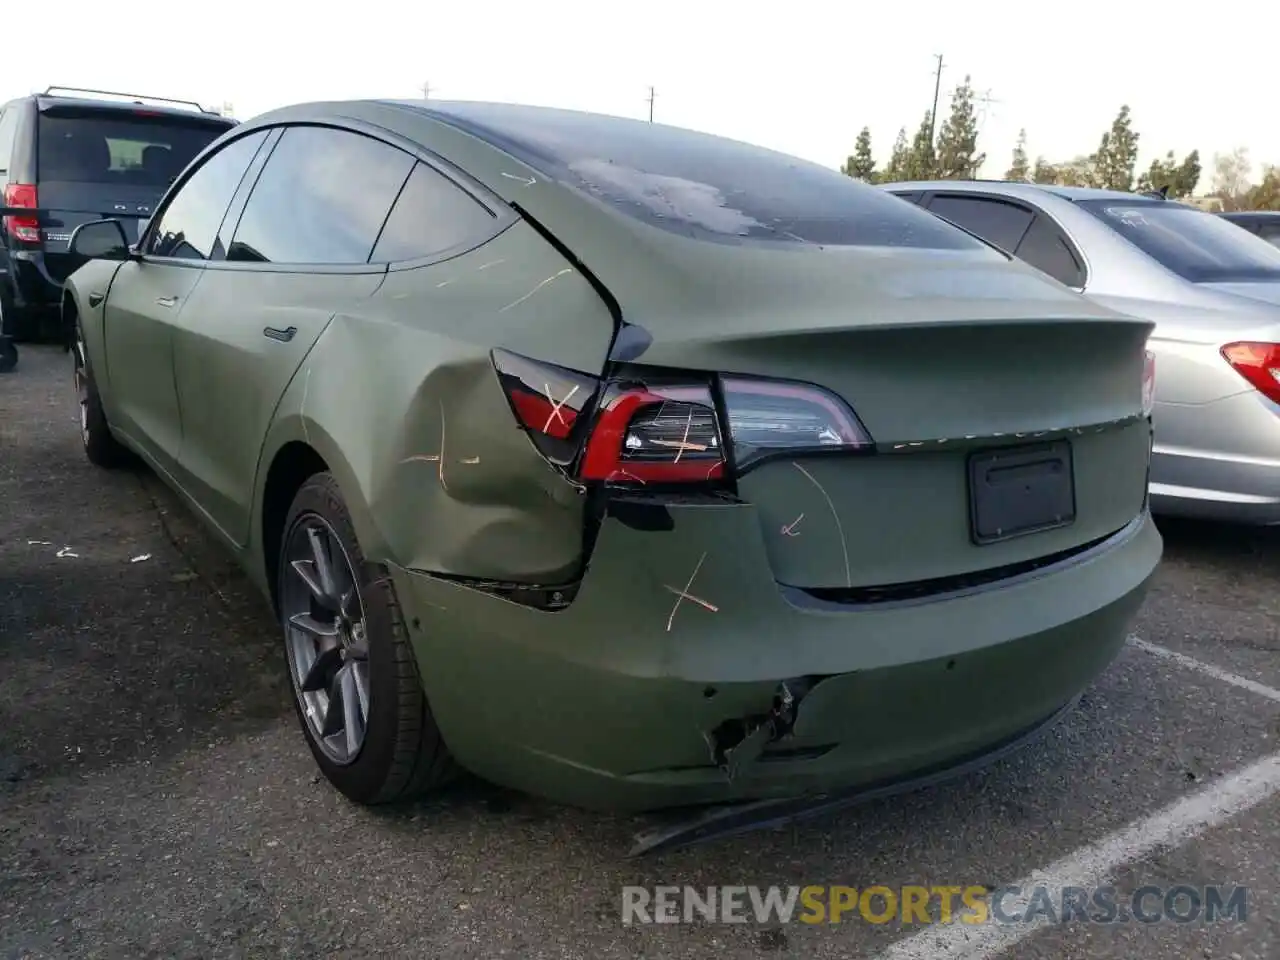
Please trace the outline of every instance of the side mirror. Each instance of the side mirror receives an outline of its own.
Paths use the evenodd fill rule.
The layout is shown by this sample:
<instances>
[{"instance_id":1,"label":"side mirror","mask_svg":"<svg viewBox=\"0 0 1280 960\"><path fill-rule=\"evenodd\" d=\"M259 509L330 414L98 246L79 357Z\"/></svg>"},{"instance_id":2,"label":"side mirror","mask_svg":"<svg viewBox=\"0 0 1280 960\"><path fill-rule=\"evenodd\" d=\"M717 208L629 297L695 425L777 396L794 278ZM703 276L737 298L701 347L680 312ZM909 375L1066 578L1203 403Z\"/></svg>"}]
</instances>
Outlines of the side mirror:
<instances>
[{"instance_id":1,"label":"side mirror","mask_svg":"<svg viewBox=\"0 0 1280 960\"><path fill-rule=\"evenodd\" d=\"M130 258L130 245L121 222L114 219L104 219L83 224L75 228L71 235L69 243L69 253L86 259L126 260Z\"/></svg>"}]
</instances>

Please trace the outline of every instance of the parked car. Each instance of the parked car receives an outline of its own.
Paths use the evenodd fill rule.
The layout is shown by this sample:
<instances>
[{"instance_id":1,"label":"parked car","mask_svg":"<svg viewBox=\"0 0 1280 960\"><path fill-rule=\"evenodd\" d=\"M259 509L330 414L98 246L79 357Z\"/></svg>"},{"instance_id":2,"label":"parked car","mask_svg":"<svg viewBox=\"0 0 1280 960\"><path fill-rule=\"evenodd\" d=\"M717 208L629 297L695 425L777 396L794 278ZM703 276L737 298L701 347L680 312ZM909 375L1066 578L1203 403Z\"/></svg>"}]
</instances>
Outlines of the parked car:
<instances>
[{"instance_id":1,"label":"parked car","mask_svg":"<svg viewBox=\"0 0 1280 960\"><path fill-rule=\"evenodd\" d=\"M1280 247L1280 211L1243 211L1218 213L1223 218L1257 235L1275 246Z\"/></svg>"},{"instance_id":2,"label":"parked car","mask_svg":"<svg viewBox=\"0 0 1280 960\"><path fill-rule=\"evenodd\" d=\"M1105 306L1156 323L1151 345L1160 371L1155 400L1155 444L1151 472L1151 500L1153 512L1263 524L1280 523L1280 279L1280 250L1211 213L1155 195L995 181L941 181L886 184L883 188L980 237Z\"/></svg>"},{"instance_id":3,"label":"parked car","mask_svg":"<svg viewBox=\"0 0 1280 960\"><path fill-rule=\"evenodd\" d=\"M0 207L31 209L30 216L4 215L0 238L0 330L21 339L34 338L56 329L62 282L78 263L69 255L68 242L73 228L82 223L110 216L120 219L133 238L177 173L212 140L237 122L202 109L198 104L103 91L50 87L44 93L25 96L0 104Z\"/></svg>"},{"instance_id":4,"label":"parked car","mask_svg":"<svg viewBox=\"0 0 1280 960\"><path fill-rule=\"evenodd\" d=\"M364 804L396 800L442 784L455 763L493 781L583 806L632 810L753 798L806 797L949 768L1030 734L1071 702L1119 651L1163 548L1146 506L1152 368L1144 345L1152 325L1097 306L941 221L834 171L760 148L662 125L551 109L475 103L367 101L293 106L261 116L220 137L178 178L135 248L111 220L79 227L72 248L92 259L68 281L84 442L90 461L107 466L135 453L160 474L234 551L278 613L300 722L320 770L347 796Z\"/></svg>"}]
</instances>

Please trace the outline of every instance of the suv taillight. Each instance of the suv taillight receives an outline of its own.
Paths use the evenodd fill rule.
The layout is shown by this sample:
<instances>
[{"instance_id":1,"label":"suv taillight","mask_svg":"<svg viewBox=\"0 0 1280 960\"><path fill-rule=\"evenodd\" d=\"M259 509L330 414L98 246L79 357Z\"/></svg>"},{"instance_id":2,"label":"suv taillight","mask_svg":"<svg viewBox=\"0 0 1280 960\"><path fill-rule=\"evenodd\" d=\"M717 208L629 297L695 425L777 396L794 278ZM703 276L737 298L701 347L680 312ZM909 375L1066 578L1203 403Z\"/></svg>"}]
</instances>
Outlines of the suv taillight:
<instances>
[{"instance_id":1,"label":"suv taillight","mask_svg":"<svg viewBox=\"0 0 1280 960\"><path fill-rule=\"evenodd\" d=\"M1222 356L1241 376L1272 402L1280 403L1280 344L1260 342L1235 342L1224 345L1221 349Z\"/></svg>"},{"instance_id":2,"label":"suv taillight","mask_svg":"<svg viewBox=\"0 0 1280 960\"><path fill-rule=\"evenodd\" d=\"M4 220L4 228L9 235L21 241L40 242L39 220L37 216L28 217L6 216ZM36 186L27 184L8 184L4 190L4 206L11 207L36 209L38 207Z\"/></svg>"},{"instance_id":3,"label":"suv taillight","mask_svg":"<svg viewBox=\"0 0 1280 960\"><path fill-rule=\"evenodd\" d=\"M875 448L871 438L847 403L824 389L807 384L737 376L659 371L621 376L603 382L591 376L495 350L494 362L516 417L540 451L552 461L573 470L578 479L621 485L713 483L727 479L731 463L735 474L773 454L799 455L837 451L869 452ZM728 426L729 444L724 441L724 427Z\"/></svg>"}]
</instances>

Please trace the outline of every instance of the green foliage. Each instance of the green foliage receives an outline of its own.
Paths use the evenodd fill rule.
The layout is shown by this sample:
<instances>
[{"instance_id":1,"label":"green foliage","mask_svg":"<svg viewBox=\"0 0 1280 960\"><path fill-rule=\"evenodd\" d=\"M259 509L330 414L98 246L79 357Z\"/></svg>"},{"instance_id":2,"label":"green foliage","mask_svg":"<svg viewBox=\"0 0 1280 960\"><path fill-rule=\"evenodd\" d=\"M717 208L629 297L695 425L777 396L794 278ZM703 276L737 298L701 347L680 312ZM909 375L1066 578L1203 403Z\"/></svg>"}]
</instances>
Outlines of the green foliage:
<instances>
[{"instance_id":1,"label":"green foliage","mask_svg":"<svg viewBox=\"0 0 1280 960\"><path fill-rule=\"evenodd\" d=\"M1052 184L1057 182L1057 178L1058 172L1055 166L1047 162L1044 157L1038 157L1033 168L1031 178L1031 182L1039 184Z\"/></svg>"},{"instance_id":2,"label":"green foliage","mask_svg":"<svg viewBox=\"0 0 1280 960\"><path fill-rule=\"evenodd\" d=\"M1193 194L1201 176L1201 168L1198 151L1194 150L1179 163L1176 159L1173 151L1168 151L1164 159L1153 159L1148 170L1138 177L1135 189L1142 191L1158 191L1167 186L1167 196L1172 199L1180 199Z\"/></svg>"},{"instance_id":3,"label":"green foliage","mask_svg":"<svg viewBox=\"0 0 1280 960\"><path fill-rule=\"evenodd\" d=\"M848 176L871 183L876 182L876 168L871 143L871 133L868 127L864 127L860 132L856 141L854 154L849 157L842 171Z\"/></svg>"},{"instance_id":4,"label":"green foliage","mask_svg":"<svg viewBox=\"0 0 1280 960\"><path fill-rule=\"evenodd\" d=\"M1255 210L1280 210L1280 167L1268 164L1264 169L1262 181L1251 188L1246 196L1247 208Z\"/></svg>"},{"instance_id":5,"label":"green foliage","mask_svg":"<svg viewBox=\"0 0 1280 960\"><path fill-rule=\"evenodd\" d=\"M905 126L899 130L895 141L890 159L883 178L885 182L895 182L909 179L910 167L910 151Z\"/></svg>"},{"instance_id":6,"label":"green foliage","mask_svg":"<svg viewBox=\"0 0 1280 960\"><path fill-rule=\"evenodd\" d=\"M1103 134L1098 150L1090 157L1094 184L1099 187L1116 190L1129 191L1133 189L1139 137L1132 129L1132 122L1128 105L1123 105L1113 122L1109 131Z\"/></svg>"},{"instance_id":7,"label":"green foliage","mask_svg":"<svg viewBox=\"0 0 1280 960\"><path fill-rule=\"evenodd\" d=\"M966 76L963 83L956 87L953 93L950 114L939 132L936 145L929 144L930 153L934 155L933 170L936 177L946 179L974 179L985 160L985 154L977 151L978 125L973 103L973 93L970 76Z\"/></svg>"},{"instance_id":8,"label":"green foliage","mask_svg":"<svg viewBox=\"0 0 1280 960\"><path fill-rule=\"evenodd\" d=\"M903 179L912 180L933 179L937 165L937 160L932 135L932 111L926 111L909 149L906 160L907 176Z\"/></svg>"},{"instance_id":9,"label":"green foliage","mask_svg":"<svg viewBox=\"0 0 1280 960\"><path fill-rule=\"evenodd\" d=\"M1005 181L1027 181L1033 178L1026 150L1027 137L1026 130L1021 129L1013 151L1011 165L1004 175Z\"/></svg>"}]
</instances>

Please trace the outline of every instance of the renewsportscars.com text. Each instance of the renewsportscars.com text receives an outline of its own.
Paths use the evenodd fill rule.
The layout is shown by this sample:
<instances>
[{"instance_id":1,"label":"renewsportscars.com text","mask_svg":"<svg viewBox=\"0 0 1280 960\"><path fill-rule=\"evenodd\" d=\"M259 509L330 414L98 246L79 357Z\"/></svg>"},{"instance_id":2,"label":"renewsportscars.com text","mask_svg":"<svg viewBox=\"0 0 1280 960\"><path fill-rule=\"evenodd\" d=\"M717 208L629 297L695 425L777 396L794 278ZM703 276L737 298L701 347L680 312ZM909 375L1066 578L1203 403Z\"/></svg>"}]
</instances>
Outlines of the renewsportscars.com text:
<instances>
[{"instance_id":1,"label":"renewsportscars.com text","mask_svg":"<svg viewBox=\"0 0 1280 960\"><path fill-rule=\"evenodd\" d=\"M928 924L1117 923L1190 923L1246 920L1248 889L1241 886L1204 885L1144 886L1124 895L1113 886L1092 887L1009 886L992 889L982 885L954 886L811 886L623 887L621 916L624 924L712 922L773 924L786 923L831 924L845 922Z\"/></svg>"}]
</instances>

